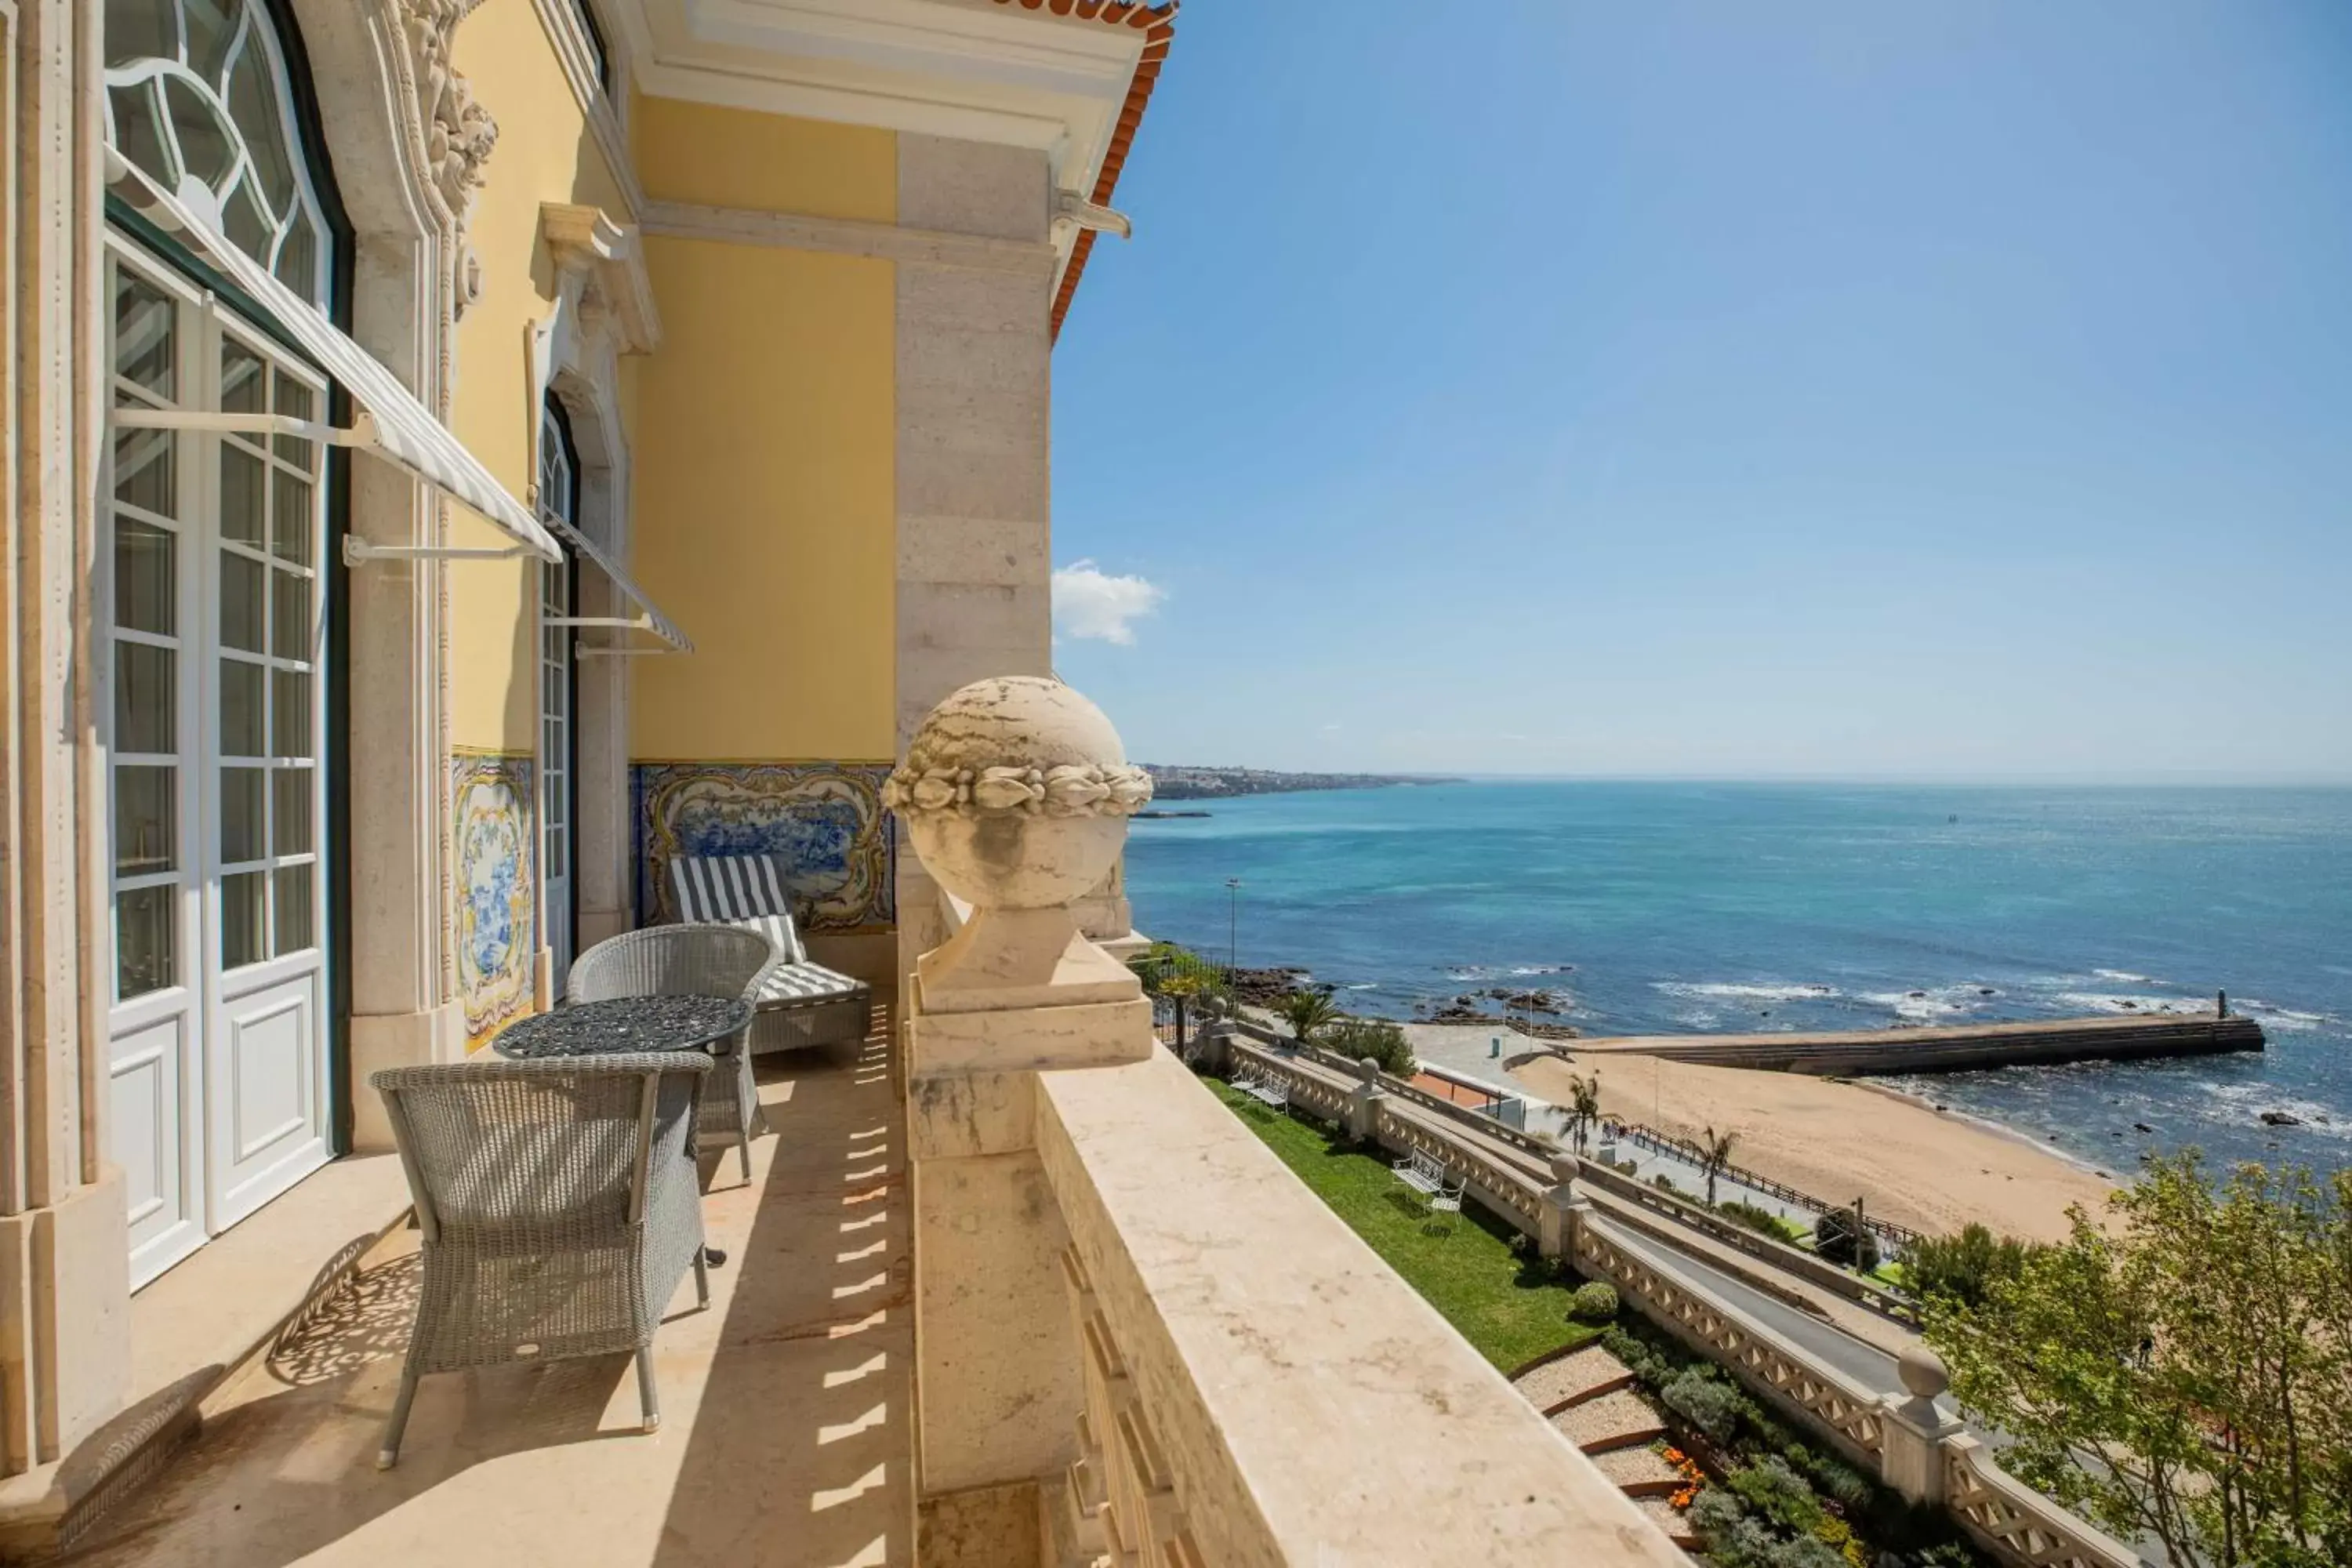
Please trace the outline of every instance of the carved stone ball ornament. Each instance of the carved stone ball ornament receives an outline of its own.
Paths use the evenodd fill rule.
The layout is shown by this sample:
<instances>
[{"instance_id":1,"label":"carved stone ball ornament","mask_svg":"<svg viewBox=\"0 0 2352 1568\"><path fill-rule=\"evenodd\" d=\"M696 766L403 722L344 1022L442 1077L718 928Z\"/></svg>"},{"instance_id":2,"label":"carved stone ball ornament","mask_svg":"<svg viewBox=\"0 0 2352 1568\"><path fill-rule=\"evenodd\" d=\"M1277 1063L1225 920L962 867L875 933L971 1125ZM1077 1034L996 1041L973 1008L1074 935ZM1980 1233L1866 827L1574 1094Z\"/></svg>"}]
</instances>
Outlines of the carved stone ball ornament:
<instances>
[{"instance_id":1,"label":"carved stone ball ornament","mask_svg":"<svg viewBox=\"0 0 2352 1568\"><path fill-rule=\"evenodd\" d=\"M951 694L931 711L913 739L907 758L887 781L882 799L899 817L926 868L949 891L981 910L1047 909L1067 904L1093 889L1117 861L1129 816L1150 802L1152 784L1144 770L1127 764L1118 732L1099 709L1060 681L1033 677L1003 677L974 682Z\"/></svg>"}]
</instances>

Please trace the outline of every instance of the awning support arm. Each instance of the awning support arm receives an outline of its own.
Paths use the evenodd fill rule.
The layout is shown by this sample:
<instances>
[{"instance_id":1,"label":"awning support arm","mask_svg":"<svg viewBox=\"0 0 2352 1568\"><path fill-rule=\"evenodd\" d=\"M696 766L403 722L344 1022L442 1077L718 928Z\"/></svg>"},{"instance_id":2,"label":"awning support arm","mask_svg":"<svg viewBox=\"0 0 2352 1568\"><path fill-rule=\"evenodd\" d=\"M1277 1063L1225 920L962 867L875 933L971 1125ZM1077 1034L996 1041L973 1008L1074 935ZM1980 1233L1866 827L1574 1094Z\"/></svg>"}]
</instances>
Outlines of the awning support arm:
<instances>
[{"instance_id":1,"label":"awning support arm","mask_svg":"<svg viewBox=\"0 0 2352 1568\"><path fill-rule=\"evenodd\" d=\"M538 552L528 546L495 547L430 546L380 546L347 534L342 541L341 554L346 565L354 567L370 562L391 561L498 560L537 556Z\"/></svg>"}]
</instances>

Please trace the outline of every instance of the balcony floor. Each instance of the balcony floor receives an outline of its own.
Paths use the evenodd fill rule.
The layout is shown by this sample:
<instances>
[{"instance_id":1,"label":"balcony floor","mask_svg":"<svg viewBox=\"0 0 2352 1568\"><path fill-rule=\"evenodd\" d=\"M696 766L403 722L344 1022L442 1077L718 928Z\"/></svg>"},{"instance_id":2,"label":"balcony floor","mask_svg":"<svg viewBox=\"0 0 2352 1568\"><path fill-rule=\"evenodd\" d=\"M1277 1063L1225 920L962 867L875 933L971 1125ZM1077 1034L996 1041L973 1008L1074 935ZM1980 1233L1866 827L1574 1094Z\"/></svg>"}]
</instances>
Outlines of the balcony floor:
<instances>
[{"instance_id":1,"label":"balcony floor","mask_svg":"<svg viewBox=\"0 0 2352 1568\"><path fill-rule=\"evenodd\" d=\"M204 1431L152 1487L102 1519L73 1562L110 1568L278 1568L289 1564L448 1563L838 1568L912 1562L910 1448L911 1273L903 1136L884 1026L865 1046L766 1058L759 1066L770 1134L753 1142L753 1181L744 1184L731 1148L714 1165L704 1205L710 1244L728 1250L709 1311L697 1310L689 1276L656 1342L663 1429L641 1435L633 1363L626 1355L430 1377L422 1383L396 1469L373 1468L383 1423L394 1396L417 1284L416 1234L401 1229L369 1254L354 1284L208 1402Z\"/></svg>"}]
</instances>

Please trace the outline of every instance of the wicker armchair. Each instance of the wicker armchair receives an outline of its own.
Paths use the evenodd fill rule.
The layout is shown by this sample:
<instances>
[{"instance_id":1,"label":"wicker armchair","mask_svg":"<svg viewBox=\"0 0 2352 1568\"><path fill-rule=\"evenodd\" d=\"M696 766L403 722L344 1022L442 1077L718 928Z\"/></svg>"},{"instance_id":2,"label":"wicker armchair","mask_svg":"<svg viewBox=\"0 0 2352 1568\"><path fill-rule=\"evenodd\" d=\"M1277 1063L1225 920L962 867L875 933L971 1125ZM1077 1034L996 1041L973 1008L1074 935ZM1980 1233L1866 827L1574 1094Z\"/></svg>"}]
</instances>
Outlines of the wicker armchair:
<instances>
[{"instance_id":1,"label":"wicker armchair","mask_svg":"<svg viewBox=\"0 0 2352 1568\"><path fill-rule=\"evenodd\" d=\"M777 955L771 942L759 933L718 924L657 927L621 934L596 944L574 962L567 980L567 996L575 1003L644 995L702 995L749 1000ZM747 1028L709 1048L717 1066L702 1086L697 1129L704 1134L730 1134L736 1142L746 1182L751 1175L750 1141L759 1111L752 1077Z\"/></svg>"},{"instance_id":2,"label":"wicker armchair","mask_svg":"<svg viewBox=\"0 0 2352 1568\"><path fill-rule=\"evenodd\" d=\"M700 1197L690 1142L699 1084L712 1075L712 1059L696 1051L527 1061L484 1060L377 1071L370 1079L383 1099L422 1230L423 1285L400 1387L379 1452L379 1468L394 1466L421 1375L504 1363L635 1351L645 1431L659 1426L650 1343L670 1298L691 1264L701 1305L709 1305Z\"/></svg>"}]
</instances>

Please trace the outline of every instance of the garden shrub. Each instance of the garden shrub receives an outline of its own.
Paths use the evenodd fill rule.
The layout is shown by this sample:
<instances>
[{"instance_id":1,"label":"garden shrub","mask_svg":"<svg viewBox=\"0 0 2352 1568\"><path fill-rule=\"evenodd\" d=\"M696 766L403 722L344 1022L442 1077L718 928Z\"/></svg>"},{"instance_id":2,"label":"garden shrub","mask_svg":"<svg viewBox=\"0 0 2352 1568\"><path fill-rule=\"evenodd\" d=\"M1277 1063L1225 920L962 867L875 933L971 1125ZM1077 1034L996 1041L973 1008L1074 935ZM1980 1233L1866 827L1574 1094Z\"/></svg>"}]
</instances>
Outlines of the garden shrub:
<instances>
[{"instance_id":1,"label":"garden shrub","mask_svg":"<svg viewBox=\"0 0 2352 1568\"><path fill-rule=\"evenodd\" d=\"M1592 1281L1578 1288L1571 1296L1570 1316L1576 1321L1591 1323L1606 1323L1613 1321L1619 1310L1619 1300L1613 1286L1605 1281Z\"/></svg>"},{"instance_id":2,"label":"garden shrub","mask_svg":"<svg viewBox=\"0 0 2352 1568\"><path fill-rule=\"evenodd\" d=\"M1825 1213L1816 1222L1813 1233L1818 1254L1824 1259L1867 1274L1877 1267L1880 1256L1875 1237L1865 1226L1858 1225L1853 1213L1838 1208Z\"/></svg>"},{"instance_id":3,"label":"garden shrub","mask_svg":"<svg viewBox=\"0 0 2352 1568\"><path fill-rule=\"evenodd\" d=\"M1727 1475L1725 1484L1755 1511L1787 1531L1811 1532L1826 1517L1810 1482L1776 1454Z\"/></svg>"},{"instance_id":4,"label":"garden shrub","mask_svg":"<svg viewBox=\"0 0 2352 1568\"><path fill-rule=\"evenodd\" d=\"M1740 1391L1712 1374L1712 1368L1695 1366L1679 1373L1660 1390L1660 1398L1669 1408L1691 1422L1693 1426L1718 1443L1728 1443L1738 1431L1741 1416L1748 1402Z\"/></svg>"},{"instance_id":5,"label":"garden shrub","mask_svg":"<svg viewBox=\"0 0 2352 1568\"><path fill-rule=\"evenodd\" d=\"M1719 1204L1715 1211L1721 1216L1745 1227L1778 1239L1785 1234L1778 1215L1758 1205L1742 1200L1733 1200Z\"/></svg>"},{"instance_id":6,"label":"garden shrub","mask_svg":"<svg viewBox=\"0 0 2352 1568\"><path fill-rule=\"evenodd\" d=\"M1352 1062L1367 1058L1373 1059L1382 1071L1395 1077L1410 1079L1417 1069L1417 1061L1400 1025L1384 1020L1342 1017L1323 1027L1317 1043Z\"/></svg>"},{"instance_id":7,"label":"garden shrub","mask_svg":"<svg viewBox=\"0 0 2352 1568\"><path fill-rule=\"evenodd\" d=\"M1971 1307L1982 1305L1994 1280L2016 1278L2023 1272L2029 1249L2025 1243L2014 1237L1998 1237L1982 1223L1971 1223L1956 1237L1925 1237L1913 1247L1905 1269L1909 1286L1920 1297L1954 1300Z\"/></svg>"}]
</instances>

